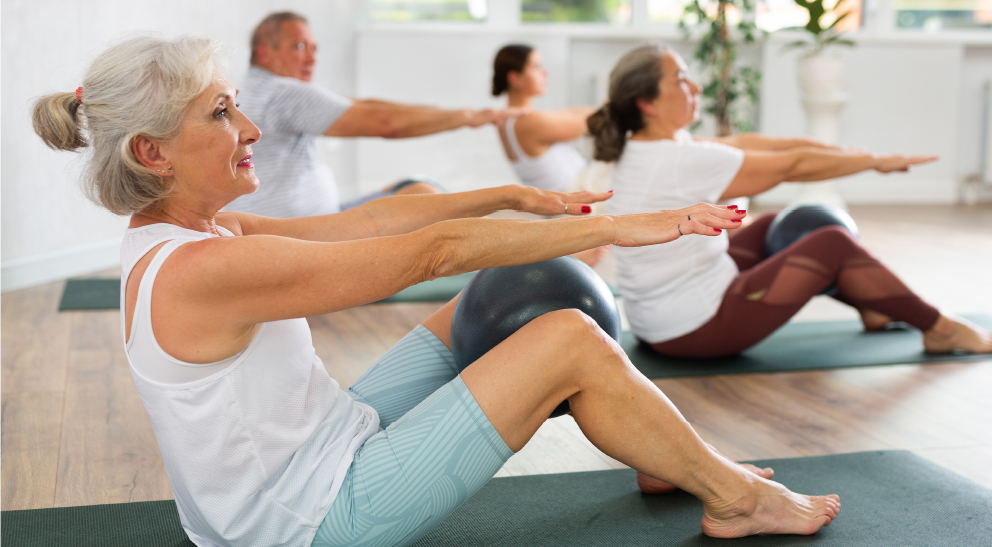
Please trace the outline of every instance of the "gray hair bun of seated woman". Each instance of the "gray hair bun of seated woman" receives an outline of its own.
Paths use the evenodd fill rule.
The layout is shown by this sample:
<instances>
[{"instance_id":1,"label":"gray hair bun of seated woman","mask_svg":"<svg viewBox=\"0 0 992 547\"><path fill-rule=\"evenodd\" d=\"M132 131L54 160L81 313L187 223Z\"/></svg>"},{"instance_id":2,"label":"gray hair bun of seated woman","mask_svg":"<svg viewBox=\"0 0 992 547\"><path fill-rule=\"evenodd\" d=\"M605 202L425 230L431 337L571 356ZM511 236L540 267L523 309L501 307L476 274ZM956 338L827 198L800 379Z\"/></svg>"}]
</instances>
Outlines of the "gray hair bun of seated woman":
<instances>
[{"instance_id":1,"label":"gray hair bun of seated woman","mask_svg":"<svg viewBox=\"0 0 992 547\"><path fill-rule=\"evenodd\" d=\"M46 94L35 101L32 116L34 130L50 148L60 150L75 151L86 146L92 149L83 178L86 193L96 203L119 215L126 215L147 209L168 195L170 189L159 174L141 164L133 155L132 144L138 135L165 142L176 136L188 106L211 82L216 71L225 70L220 44L210 39L188 36L171 39L153 35L140 35L125 39L112 45L95 59L85 74L80 91Z\"/></svg>"},{"instance_id":2,"label":"gray hair bun of seated woman","mask_svg":"<svg viewBox=\"0 0 992 547\"><path fill-rule=\"evenodd\" d=\"M637 104L638 99L653 100L660 94L659 83L662 77L662 58L668 50L667 46L660 44L646 44L627 53L619 60L610 74L608 102L587 119L587 127L594 140L594 159L609 162L617 161L622 154L628 134L640 130L644 125L640 109Z\"/></svg>"}]
</instances>

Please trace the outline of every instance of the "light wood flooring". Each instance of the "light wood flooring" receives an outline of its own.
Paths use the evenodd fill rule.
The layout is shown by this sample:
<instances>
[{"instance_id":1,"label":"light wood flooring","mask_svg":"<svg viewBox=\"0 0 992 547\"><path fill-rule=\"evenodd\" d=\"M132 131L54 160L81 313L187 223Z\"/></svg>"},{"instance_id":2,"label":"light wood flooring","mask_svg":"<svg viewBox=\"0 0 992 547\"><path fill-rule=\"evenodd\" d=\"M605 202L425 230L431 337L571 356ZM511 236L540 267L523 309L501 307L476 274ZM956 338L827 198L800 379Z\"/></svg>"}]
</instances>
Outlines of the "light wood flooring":
<instances>
[{"instance_id":1,"label":"light wood flooring","mask_svg":"<svg viewBox=\"0 0 992 547\"><path fill-rule=\"evenodd\" d=\"M166 499L172 496L153 433L129 374L119 334L119 311L56 312L63 283L55 283L1 295L0 343L2 347L2 435L0 505L5 510ZM883 449L908 449L992 489L992 359L981 362L873 367L842 370L660 380L656 382L704 438L734 459L795 457ZM854 207L864 243L926 299L956 313L992 311L992 207ZM346 388L386 349L437 308L437 304L396 304L366 306L310 319L315 347L330 373ZM501 476L605 469L622 466L586 442L574 421L567 417L548 421L531 443L504 465ZM795 320L819 320L855 317L848 308L821 297L802 310ZM609 263L599 269L610 278Z\"/></svg>"}]
</instances>

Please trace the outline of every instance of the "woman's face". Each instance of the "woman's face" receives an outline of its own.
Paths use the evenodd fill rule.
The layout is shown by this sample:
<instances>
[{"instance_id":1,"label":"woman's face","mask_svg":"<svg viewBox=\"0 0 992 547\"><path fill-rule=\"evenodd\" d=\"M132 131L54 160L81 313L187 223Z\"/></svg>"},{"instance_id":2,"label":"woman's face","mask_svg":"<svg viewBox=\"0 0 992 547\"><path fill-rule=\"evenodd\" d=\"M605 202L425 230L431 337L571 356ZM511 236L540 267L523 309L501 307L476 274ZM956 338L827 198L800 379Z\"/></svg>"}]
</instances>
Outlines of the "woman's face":
<instances>
[{"instance_id":1,"label":"woman's face","mask_svg":"<svg viewBox=\"0 0 992 547\"><path fill-rule=\"evenodd\" d=\"M197 198L206 202L227 204L238 196L254 192L259 185L251 159L251 145L260 138L261 132L246 116L239 111L235 102L237 91L223 76L216 74L209 87L195 99L185 115L177 138L161 145L162 155L169 160L176 191L181 193L190 192Z\"/></svg>"},{"instance_id":2,"label":"woman's face","mask_svg":"<svg viewBox=\"0 0 992 547\"><path fill-rule=\"evenodd\" d=\"M543 95L546 90L547 84L547 71L543 65L543 60L540 53L536 50L532 50L528 56L528 59L521 72L511 71L509 74L511 90L517 92L530 96L538 96Z\"/></svg>"},{"instance_id":3,"label":"woman's face","mask_svg":"<svg viewBox=\"0 0 992 547\"><path fill-rule=\"evenodd\" d=\"M685 62L677 53L667 52L662 59L662 71L663 75L659 83L660 93L652 102L643 101L639 103L647 125L660 123L665 126L680 129L696 122L699 118L699 94L702 88L687 76L687 68Z\"/></svg>"}]
</instances>

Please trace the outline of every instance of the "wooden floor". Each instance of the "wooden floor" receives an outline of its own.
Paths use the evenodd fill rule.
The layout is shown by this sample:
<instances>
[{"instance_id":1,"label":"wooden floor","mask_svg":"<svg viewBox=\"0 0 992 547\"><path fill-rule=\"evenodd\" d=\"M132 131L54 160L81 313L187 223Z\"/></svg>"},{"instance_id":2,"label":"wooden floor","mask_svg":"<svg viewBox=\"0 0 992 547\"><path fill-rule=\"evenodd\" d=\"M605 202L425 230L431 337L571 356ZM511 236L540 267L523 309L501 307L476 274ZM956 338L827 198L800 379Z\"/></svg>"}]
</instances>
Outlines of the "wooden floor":
<instances>
[{"instance_id":1,"label":"wooden floor","mask_svg":"<svg viewBox=\"0 0 992 547\"><path fill-rule=\"evenodd\" d=\"M121 346L118 311L57 313L62 282L2 295L2 379L2 437L0 503L5 510L166 499L172 495L150 424L130 377ZM792 457L884 449L908 449L992 489L992 359L983 362L875 367L819 372L800 372L656 381L706 440L736 459ZM918 207L863 207L852 210L867 246L923 296L946 309L962 313L992 311L992 208ZM315 347L331 375L347 388L387 348L439 306L432 304L373 305L310 319ZM569 417L550 420L527 447L508 461L500 476L602 469L621 466L589 444ZM823 297L806 306L796 320L816 320L855 317L849 309ZM606 264L603 277L612 277Z\"/></svg>"}]
</instances>

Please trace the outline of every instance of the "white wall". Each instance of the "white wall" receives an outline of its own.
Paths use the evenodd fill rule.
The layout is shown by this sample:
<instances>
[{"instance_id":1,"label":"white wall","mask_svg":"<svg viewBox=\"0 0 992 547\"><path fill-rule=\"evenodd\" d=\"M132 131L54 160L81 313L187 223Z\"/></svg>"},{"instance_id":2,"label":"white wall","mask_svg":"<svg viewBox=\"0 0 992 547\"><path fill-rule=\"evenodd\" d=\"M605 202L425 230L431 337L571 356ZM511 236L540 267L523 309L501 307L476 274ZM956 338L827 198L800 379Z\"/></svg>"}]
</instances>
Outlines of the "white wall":
<instances>
[{"instance_id":1,"label":"white wall","mask_svg":"<svg viewBox=\"0 0 992 547\"><path fill-rule=\"evenodd\" d=\"M354 92L354 38L357 4L350 0L290 0L276 4L262 0L182 0L150 3L121 0L4 0L0 7L0 33L2 40L0 103L2 162L0 166L0 200L2 223L0 234L0 285L4 291L114 266L118 263L119 242L127 220L113 215L88 202L79 190L78 177L84 159L82 155L49 150L31 131L29 111L32 98L54 91L74 91L80 84L88 62L112 41L130 32L151 30L170 35L185 33L209 36L231 46L230 69L232 81L238 82L246 72L249 54L247 44L253 26L270 11L285 9L297 11L310 19L320 48L315 82L349 95ZM346 146L335 157L335 169L346 179L353 178L353 152Z\"/></svg>"}]
</instances>

